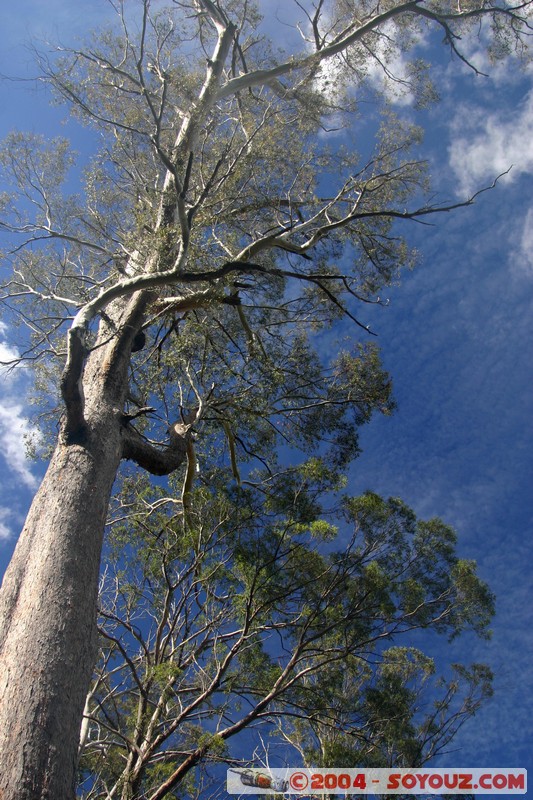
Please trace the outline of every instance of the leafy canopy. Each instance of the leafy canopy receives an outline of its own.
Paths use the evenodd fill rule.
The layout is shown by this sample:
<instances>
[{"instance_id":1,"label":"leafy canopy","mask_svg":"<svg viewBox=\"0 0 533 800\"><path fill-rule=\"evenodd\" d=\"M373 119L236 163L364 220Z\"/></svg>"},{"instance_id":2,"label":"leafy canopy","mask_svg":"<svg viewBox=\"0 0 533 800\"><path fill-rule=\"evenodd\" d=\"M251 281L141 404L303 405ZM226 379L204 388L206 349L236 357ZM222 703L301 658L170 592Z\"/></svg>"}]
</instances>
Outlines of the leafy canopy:
<instances>
[{"instance_id":1,"label":"leafy canopy","mask_svg":"<svg viewBox=\"0 0 533 800\"><path fill-rule=\"evenodd\" d=\"M100 797L128 780L136 796L160 797L163 764L168 789L187 780L187 792L193 796L218 775L217 763L237 764L244 747L250 759L255 729L267 735L272 759L283 744L289 762L291 750L309 766L418 766L442 750L490 691L490 673L483 665L454 666L452 677L435 679L435 662L416 647L395 643L418 630L433 630L453 637L467 628L486 636L493 609L492 594L476 576L473 563L457 559L454 532L439 520L421 521L397 498L386 501L372 493L344 500L342 507L325 515L317 500L327 486L327 471L314 459L299 468L286 468L283 486L231 488L220 474L212 474L194 491L185 529L182 514L168 511L168 504L151 503L150 512L137 480L127 485L110 535L101 595L102 650L90 699L89 733L82 760L82 774L93 788L87 797ZM331 542L342 532L340 551Z\"/></svg>"}]
</instances>

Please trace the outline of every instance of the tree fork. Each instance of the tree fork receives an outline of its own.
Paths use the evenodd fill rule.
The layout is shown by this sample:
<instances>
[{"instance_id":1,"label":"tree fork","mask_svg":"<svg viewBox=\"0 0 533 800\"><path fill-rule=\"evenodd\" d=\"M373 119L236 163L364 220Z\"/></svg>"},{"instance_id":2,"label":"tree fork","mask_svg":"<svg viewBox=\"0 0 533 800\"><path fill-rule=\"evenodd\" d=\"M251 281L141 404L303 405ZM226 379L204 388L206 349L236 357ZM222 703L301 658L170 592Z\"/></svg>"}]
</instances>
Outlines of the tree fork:
<instances>
[{"instance_id":1,"label":"tree fork","mask_svg":"<svg viewBox=\"0 0 533 800\"><path fill-rule=\"evenodd\" d=\"M96 346L84 365L84 347L79 326L69 340L70 349L61 386L66 408L62 434L32 506L0 591L0 800L70 800L74 797L79 735L84 705L97 652L97 600L102 540L113 482L122 458L143 459L145 467L163 475L177 468L185 458L188 426L173 426L169 447L160 450L152 445L139 443L140 435L125 429L123 415L131 345L140 326L150 293L138 292L134 297L117 299L102 322Z\"/></svg>"}]
</instances>

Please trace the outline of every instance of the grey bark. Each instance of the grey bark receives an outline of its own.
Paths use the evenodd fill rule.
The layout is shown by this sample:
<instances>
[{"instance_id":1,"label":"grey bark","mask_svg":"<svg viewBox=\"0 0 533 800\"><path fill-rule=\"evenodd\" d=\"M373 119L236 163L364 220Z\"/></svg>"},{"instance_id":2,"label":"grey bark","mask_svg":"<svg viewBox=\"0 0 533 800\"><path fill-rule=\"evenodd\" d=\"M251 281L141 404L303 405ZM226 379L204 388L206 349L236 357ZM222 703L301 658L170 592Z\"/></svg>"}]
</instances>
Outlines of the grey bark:
<instances>
[{"instance_id":1,"label":"grey bark","mask_svg":"<svg viewBox=\"0 0 533 800\"><path fill-rule=\"evenodd\" d=\"M0 800L73 800L80 724L94 664L97 645L96 610L102 540L112 487L121 458L142 459L143 466L162 475L178 467L185 457L188 426L174 425L170 445L162 450L148 444L126 426L123 413L132 340L139 329L148 297L140 292L132 298L118 300L108 316L113 324L102 323L99 341L107 343L95 349L85 365L75 356L72 374L63 380L63 392L67 408L59 441L43 481L33 503L0 591ZM74 413L68 414L69 396L74 404Z\"/></svg>"},{"instance_id":2,"label":"grey bark","mask_svg":"<svg viewBox=\"0 0 533 800\"><path fill-rule=\"evenodd\" d=\"M0 800L69 800L73 797L80 721L96 655L96 607L102 537L111 489L120 458L120 427L105 414L102 420L91 426L87 446L59 444L33 504L2 587L0 615L7 623L1 631L0 672Z\"/></svg>"}]
</instances>

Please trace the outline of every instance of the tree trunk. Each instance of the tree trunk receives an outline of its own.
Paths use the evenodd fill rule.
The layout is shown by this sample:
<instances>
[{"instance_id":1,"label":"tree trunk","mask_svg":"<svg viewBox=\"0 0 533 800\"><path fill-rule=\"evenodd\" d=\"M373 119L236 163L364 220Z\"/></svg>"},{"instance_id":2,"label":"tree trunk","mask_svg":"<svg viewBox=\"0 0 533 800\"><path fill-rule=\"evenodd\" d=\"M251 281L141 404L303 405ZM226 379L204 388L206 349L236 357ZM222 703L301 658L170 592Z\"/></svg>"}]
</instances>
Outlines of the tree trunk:
<instances>
[{"instance_id":1,"label":"tree trunk","mask_svg":"<svg viewBox=\"0 0 533 800\"><path fill-rule=\"evenodd\" d=\"M102 542L112 487L121 458L129 458L152 473L164 476L177 468L186 458L190 426L184 420L171 426L169 444L162 448L153 446L131 427L123 413L128 387L128 374L132 343L139 330L150 295L144 291L127 298L121 298L108 307L95 347L87 361L81 340L77 338L77 351L69 356L62 383L66 411L58 444L44 479L32 505L0 591L0 800L73 800L80 729L84 705L97 652L97 600Z\"/></svg>"},{"instance_id":2,"label":"tree trunk","mask_svg":"<svg viewBox=\"0 0 533 800\"><path fill-rule=\"evenodd\" d=\"M73 800L79 733L84 704L95 660L97 643L96 609L102 539L110 494L121 455L120 425L112 418L91 429L87 446L59 444L40 489L33 503L10 566L6 573L0 597L0 785L0 800Z\"/></svg>"}]
</instances>

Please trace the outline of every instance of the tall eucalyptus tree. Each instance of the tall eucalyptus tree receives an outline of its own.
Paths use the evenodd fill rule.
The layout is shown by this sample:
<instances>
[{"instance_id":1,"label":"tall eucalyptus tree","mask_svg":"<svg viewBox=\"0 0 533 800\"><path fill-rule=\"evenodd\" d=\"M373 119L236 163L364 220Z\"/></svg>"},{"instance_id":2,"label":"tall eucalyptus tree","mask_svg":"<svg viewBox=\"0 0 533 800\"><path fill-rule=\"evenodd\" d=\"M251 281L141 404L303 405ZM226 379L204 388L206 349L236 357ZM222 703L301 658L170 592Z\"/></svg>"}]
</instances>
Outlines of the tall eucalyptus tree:
<instances>
[{"instance_id":1,"label":"tall eucalyptus tree","mask_svg":"<svg viewBox=\"0 0 533 800\"><path fill-rule=\"evenodd\" d=\"M197 450L204 439L227 449L229 481L245 480L239 460L255 459L275 475L270 459L278 444L322 452L336 469L357 453L356 428L376 410L390 410L390 385L371 346L329 357L317 349L317 334L345 315L358 325L356 303L379 302L379 292L411 258L396 229L400 221L425 217L445 209L424 202L425 171L410 152L419 134L401 121L385 118L372 152L362 160L350 149L328 146L328 128L355 119L370 65L379 64L390 77L395 47L414 58L400 81L422 100L431 92L414 50L420 37L435 29L459 57L460 34L479 29L495 55L524 51L530 3L450 2L435 0L353 4L338 0L295 4L303 14L301 45L286 53L258 33L261 23L257 8L247 0L174 0L167 9L149 0L132 4L114 1L119 25L88 40L81 49L60 48L50 56L38 54L42 80L82 120L100 132L101 146L86 171L83 194L67 195L62 186L74 159L64 140L46 143L34 135L12 134L1 153L3 171L13 180L13 194L3 197L2 228L13 234L12 275L2 289L5 307L29 325L28 355L42 363L42 383L57 379L60 421L58 441L2 585L0 604L0 793L1 798L72 798L80 724L97 648L96 607L102 540L113 485L122 459L157 477L183 470L182 514L189 513ZM179 359L168 354L178 341Z\"/></svg>"}]
</instances>

